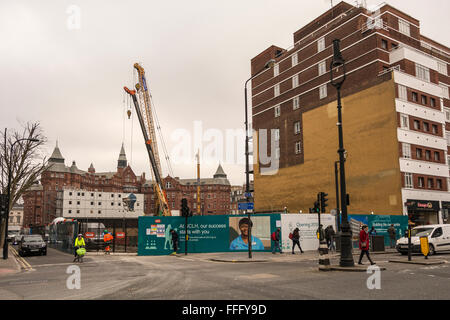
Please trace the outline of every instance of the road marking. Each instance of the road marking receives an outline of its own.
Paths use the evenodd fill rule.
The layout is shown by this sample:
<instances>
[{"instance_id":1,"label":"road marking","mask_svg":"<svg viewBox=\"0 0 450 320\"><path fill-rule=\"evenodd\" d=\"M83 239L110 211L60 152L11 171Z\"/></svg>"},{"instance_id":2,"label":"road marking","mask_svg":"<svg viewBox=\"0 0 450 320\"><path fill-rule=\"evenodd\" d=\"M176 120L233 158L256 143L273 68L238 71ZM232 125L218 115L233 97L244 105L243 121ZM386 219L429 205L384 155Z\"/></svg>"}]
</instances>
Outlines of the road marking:
<instances>
[{"instance_id":1,"label":"road marking","mask_svg":"<svg viewBox=\"0 0 450 320\"><path fill-rule=\"evenodd\" d=\"M30 264L22 257L20 256L16 250L12 247L11 248L13 254L16 258L16 259L21 267L23 269L26 271L34 271L34 270Z\"/></svg>"},{"instance_id":2,"label":"road marking","mask_svg":"<svg viewBox=\"0 0 450 320\"><path fill-rule=\"evenodd\" d=\"M279 277L278 275L270 274L256 274L252 275L242 275L237 278L246 279L266 279Z\"/></svg>"}]
</instances>

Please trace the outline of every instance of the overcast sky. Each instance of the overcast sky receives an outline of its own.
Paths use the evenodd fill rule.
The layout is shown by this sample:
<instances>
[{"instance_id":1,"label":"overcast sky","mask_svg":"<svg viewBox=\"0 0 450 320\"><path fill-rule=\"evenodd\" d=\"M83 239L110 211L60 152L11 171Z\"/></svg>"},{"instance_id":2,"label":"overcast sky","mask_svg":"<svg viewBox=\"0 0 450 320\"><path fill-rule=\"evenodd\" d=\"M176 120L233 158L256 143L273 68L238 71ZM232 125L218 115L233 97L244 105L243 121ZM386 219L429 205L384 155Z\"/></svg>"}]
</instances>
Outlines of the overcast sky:
<instances>
[{"instance_id":1,"label":"overcast sky","mask_svg":"<svg viewBox=\"0 0 450 320\"><path fill-rule=\"evenodd\" d=\"M188 161L172 156L173 175L183 178L196 178L196 172L194 139L194 122L199 120L206 140L208 134L220 133L226 136L226 130L244 129L244 83L250 75L250 59L271 45L287 48L293 46L293 33L330 8L330 0L212 0L136 1L87 0L23 1L0 1L0 103L1 109L0 128L20 128L21 123L40 121L49 142L46 147L50 156L57 140L67 166L75 160L79 169L86 171L92 161L97 172L115 171L122 141L124 142L128 160L137 176L144 172L150 178L150 167L137 118L126 120L123 86L133 87L133 64L138 61L143 65L169 153L190 149ZM449 0L393 0L388 3L420 20L422 34L450 47L448 14L450 7ZM207 152L208 141L203 141L201 177L212 177L217 167L219 158L232 184L241 184L245 181L243 156L233 161ZM80 9L80 29L73 28L77 15L76 8ZM164 177L168 173L160 147ZM376 5L381 2L368 0L368 5ZM224 152L232 145L225 143Z\"/></svg>"}]
</instances>

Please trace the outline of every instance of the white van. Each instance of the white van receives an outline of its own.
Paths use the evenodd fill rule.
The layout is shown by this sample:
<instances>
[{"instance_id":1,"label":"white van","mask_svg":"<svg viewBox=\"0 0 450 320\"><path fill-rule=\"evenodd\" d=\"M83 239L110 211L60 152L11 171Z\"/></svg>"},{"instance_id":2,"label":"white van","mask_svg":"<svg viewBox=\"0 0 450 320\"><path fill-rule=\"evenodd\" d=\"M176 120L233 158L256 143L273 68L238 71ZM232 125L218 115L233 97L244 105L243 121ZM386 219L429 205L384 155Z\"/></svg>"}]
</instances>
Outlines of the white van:
<instances>
[{"instance_id":1,"label":"white van","mask_svg":"<svg viewBox=\"0 0 450 320\"><path fill-rule=\"evenodd\" d=\"M429 244L429 254L430 256L438 252L450 250L450 224L441 224L437 225L429 225L414 227L411 231L411 235L412 253L421 253L420 237L427 236ZM397 251L404 255L408 253L408 237L403 237L397 240L396 247Z\"/></svg>"}]
</instances>

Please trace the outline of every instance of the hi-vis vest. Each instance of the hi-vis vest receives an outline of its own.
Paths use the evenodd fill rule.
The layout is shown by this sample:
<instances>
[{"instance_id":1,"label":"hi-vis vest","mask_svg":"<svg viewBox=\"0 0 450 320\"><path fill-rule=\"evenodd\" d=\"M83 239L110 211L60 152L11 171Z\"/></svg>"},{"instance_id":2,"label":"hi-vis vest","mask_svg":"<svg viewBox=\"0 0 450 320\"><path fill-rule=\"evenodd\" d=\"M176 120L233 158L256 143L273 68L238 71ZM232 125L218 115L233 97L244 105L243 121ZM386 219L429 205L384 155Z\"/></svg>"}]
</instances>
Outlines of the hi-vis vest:
<instances>
[{"instance_id":1,"label":"hi-vis vest","mask_svg":"<svg viewBox=\"0 0 450 320\"><path fill-rule=\"evenodd\" d=\"M78 239L78 236L75 241L75 247L80 246L85 246L85 243L84 238L81 238L81 240Z\"/></svg>"}]
</instances>

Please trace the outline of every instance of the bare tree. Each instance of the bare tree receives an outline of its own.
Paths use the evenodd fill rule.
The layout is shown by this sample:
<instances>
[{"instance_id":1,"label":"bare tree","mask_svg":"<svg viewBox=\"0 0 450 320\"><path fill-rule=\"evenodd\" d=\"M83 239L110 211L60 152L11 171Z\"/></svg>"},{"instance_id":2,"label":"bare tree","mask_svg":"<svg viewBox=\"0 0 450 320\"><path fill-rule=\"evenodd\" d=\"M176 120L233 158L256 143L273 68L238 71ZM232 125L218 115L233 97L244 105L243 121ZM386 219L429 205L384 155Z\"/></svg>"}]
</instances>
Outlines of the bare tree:
<instances>
[{"instance_id":1,"label":"bare tree","mask_svg":"<svg viewBox=\"0 0 450 320\"><path fill-rule=\"evenodd\" d=\"M9 132L6 128L4 132L0 132L0 166L1 170L0 183L0 191L3 195L8 193L8 175L11 174L10 183L10 198L9 209L11 210L13 206L26 191L39 179L41 174L47 168L47 161L41 150L42 146L46 143L46 138L43 134L39 122L34 123L28 123L24 125L22 131L13 131ZM5 236L6 217L2 217L0 229L0 246L3 246Z\"/></svg>"}]
</instances>

